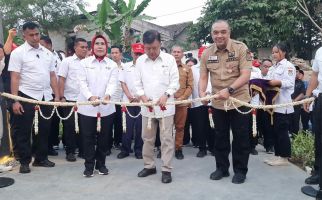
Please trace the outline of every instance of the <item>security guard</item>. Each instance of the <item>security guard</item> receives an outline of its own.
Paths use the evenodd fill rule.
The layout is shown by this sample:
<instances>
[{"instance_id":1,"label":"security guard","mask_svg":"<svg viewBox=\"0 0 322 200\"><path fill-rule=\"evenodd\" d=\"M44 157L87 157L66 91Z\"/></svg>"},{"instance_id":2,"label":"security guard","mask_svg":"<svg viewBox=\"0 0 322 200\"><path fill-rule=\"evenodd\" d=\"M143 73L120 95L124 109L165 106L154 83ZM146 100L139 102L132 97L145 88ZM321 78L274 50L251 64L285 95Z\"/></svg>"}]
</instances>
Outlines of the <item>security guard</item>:
<instances>
[{"instance_id":1,"label":"security guard","mask_svg":"<svg viewBox=\"0 0 322 200\"><path fill-rule=\"evenodd\" d=\"M322 46L321 49L320 47L316 53L316 54L312 68L313 71L311 77L309 85L306 91L306 95L304 96L308 97L312 96L313 90L315 90L317 94L317 97L314 103L313 116L313 130L315 137L315 159L314 170L312 176L308 177L305 181L306 184L318 184L320 176L319 177L320 164L321 154L321 150L322 120L322 66ZM304 107L305 111L309 112L309 106L311 106L307 103L308 104L304 104Z\"/></svg>"},{"instance_id":2,"label":"security guard","mask_svg":"<svg viewBox=\"0 0 322 200\"><path fill-rule=\"evenodd\" d=\"M224 106L225 101L231 96L245 102L249 102L250 98L248 84L250 77L252 63L250 53L247 47L244 43L230 39L230 27L227 21L223 20L218 20L212 24L211 34L214 44L205 50L201 58L199 89L200 98L206 96L206 90L208 79L208 73L210 73L212 92L218 96L212 101L215 130L215 141L214 150L216 161L216 171L210 175L210 179L214 180L218 180L229 176L230 130L231 127L234 139L232 142L232 155L234 175L232 181L233 183L238 184L243 183L246 178L246 174L248 170L248 163L250 150L249 129L249 125L250 115L240 113L231 106L229 106L227 113ZM236 105L240 111L244 112L250 109L243 106Z\"/></svg>"}]
</instances>

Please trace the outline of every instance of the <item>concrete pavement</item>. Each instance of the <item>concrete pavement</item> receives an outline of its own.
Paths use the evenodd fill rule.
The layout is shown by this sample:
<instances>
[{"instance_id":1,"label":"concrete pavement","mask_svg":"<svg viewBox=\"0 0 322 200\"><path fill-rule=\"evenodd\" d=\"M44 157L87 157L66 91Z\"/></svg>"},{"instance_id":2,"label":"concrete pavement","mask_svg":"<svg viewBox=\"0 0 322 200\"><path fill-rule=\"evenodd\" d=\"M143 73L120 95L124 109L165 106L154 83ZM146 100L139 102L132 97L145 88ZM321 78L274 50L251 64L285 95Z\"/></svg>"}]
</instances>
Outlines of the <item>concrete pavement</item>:
<instances>
[{"instance_id":1,"label":"concrete pavement","mask_svg":"<svg viewBox=\"0 0 322 200\"><path fill-rule=\"evenodd\" d=\"M173 160L173 182L169 184L161 184L160 159L157 159L157 174L144 178L138 178L137 174L143 167L143 160L139 160L135 159L134 155L121 160L116 158L119 150L113 150L112 155L107 158L107 166L111 173L106 176L95 174L94 178L84 178L82 175L84 169L83 160L79 159L73 163L65 161L65 155L63 150L59 150L59 157L50 157L50 160L55 162L56 166L52 168L31 167L32 172L29 174L19 174L17 166L13 172L0 173L0 176L10 177L15 179L15 184L9 187L0 189L0 200L42 200L46 199L61 200L81 200L85 199L106 200L131 200L135 199L144 200L152 199L173 200L238 200L308 200L312 198L306 196L301 193L300 189L304 184L304 180L308 175L302 170L294 165L279 167L272 167L265 164L263 160L272 156L265 153L263 149L259 146L259 155L255 156L251 155L249 165L249 172L245 183L240 185L232 184L231 180L233 173L230 168L230 177L217 181L210 180L208 175L215 170L215 161L214 157L209 155L204 158L196 158L197 149L190 147L186 147L182 150L185 156L184 160Z\"/></svg>"}]
</instances>

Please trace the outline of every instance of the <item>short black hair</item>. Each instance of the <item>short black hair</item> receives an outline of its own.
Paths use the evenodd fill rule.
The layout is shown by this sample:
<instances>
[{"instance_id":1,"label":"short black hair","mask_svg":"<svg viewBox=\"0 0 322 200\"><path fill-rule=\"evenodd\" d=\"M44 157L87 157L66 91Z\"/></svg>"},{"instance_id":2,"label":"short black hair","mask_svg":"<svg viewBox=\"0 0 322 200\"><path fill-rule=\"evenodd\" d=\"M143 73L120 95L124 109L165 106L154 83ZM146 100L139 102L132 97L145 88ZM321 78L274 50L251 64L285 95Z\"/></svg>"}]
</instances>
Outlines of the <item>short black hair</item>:
<instances>
[{"instance_id":1,"label":"short black hair","mask_svg":"<svg viewBox=\"0 0 322 200\"><path fill-rule=\"evenodd\" d=\"M40 39L41 40L42 40L46 43L52 45L52 41L49 36L42 35Z\"/></svg>"},{"instance_id":2,"label":"short black hair","mask_svg":"<svg viewBox=\"0 0 322 200\"><path fill-rule=\"evenodd\" d=\"M197 59L196 59L192 57L190 57L190 58L186 60L186 64L191 61L192 62L193 62L195 66L198 62Z\"/></svg>"},{"instance_id":3,"label":"short black hair","mask_svg":"<svg viewBox=\"0 0 322 200\"><path fill-rule=\"evenodd\" d=\"M154 30L150 30L146 31L143 35L143 43L146 44L150 44L154 42L156 40L160 42L161 42L161 35L158 31Z\"/></svg>"},{"instance_id":4,"label":"short black hair","mask_svg":"<svg viewBox=\"0 0 322 200\"><path fill-rule=\"evenodd\" d=\"M0 48L3 48L3 44L0 43Z\"/></svg>"},{"instance_id":5,"label":"short black hair","mask_svg":"<svg viewBox=\"0 0 322 200\"><path fill-rule=\"evenodd\" d=\"M304 75L304 71L303 70L299 70L299 74L300 72L303 76Z\"/></svg>"},{"instance_id":6,"label":"short black hair","mask_svg":"<svg viewBox=\"0 0 322 200\"><path fill-rule=\"evenodd\" d=\"M111 49L115 48L119 49L120 53L122 53L122 50L121 46L116 45L112 45L111 48Z\"/></svg>"},{"instance_id":7,"label":"short black hair","mask_svg":"<svg viewBox=\"0 0 322 200\"><path fill-rule=\"evenodd\" d=\"M262 59L261 63L265 62L266 61L271 62L269 63L273 63L271 59L267 58L263 58L265 59Z\"/></svg>"},{"instance_id":8,"label":"short black hair","mask_svg":"<svg viewBox=\"0 0 322 200\"><path fill-rule=\"evenodd\" d=\"M87 43L87 41L83 38L76 38L74 41L74 46L76 46L79 42L83 42Z\"/></svg>"},{"instance_id":9,"label":"short black hair","mask_svg":"<svg viewBox=\"0 0 322 200\"><path fill-rule=\"evenodd\" d=\"M33 22L29 21L25 23L24 23L22 27L23 31L25 31L27 29L31 29L31 30L35 29L39 29L39 25Z\"/></svg>"}]
</instances>

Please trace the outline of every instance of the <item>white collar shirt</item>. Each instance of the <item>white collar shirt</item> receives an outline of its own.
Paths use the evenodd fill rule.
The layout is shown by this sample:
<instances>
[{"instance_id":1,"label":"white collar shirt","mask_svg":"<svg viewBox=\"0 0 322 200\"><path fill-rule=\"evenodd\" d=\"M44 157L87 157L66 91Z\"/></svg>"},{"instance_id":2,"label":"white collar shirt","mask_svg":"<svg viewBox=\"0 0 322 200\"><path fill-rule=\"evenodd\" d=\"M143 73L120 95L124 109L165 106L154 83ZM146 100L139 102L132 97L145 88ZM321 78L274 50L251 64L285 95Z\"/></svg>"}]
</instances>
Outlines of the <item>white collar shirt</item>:
<instances>
[{"instance_id":1,"label":"white collar shirt","mask_svg":"<svg viewBox=\"0 0 322 200\"><path fill-rule=\"evenodd\" d=\"M262 77L261 70L259 68L252 66L251 71L251 73L250 80L255 79L261 79ZM259 105L260 103L259 94L255 94L251 99L250 104L255 105Z\"/></svg>"},{"instance_id":2,"label":"white collar shirt","mask_svg":"<svg viewBox=\"0 0 322 200\"><path fill-rule=\"evenodd\" d=\"M284 59L274 65L269 69L268 74L269 80L279 80L281 81L281 85L280 92L275 101L275 104L292 103L291 95L294 91L295 80L296 72L294 65L285 59ZM293 113L295 111L294 110L293 106L288 106L286 107L276 108L275 107L274 112L285 114Z\"/></svg>"},{"instance_id":3,"label":"white collar shirt","mask_svg":"<svg viewBox=\"0 0 322 200\"><path fill-rule=\"evenodd\" d=\"M102 61L98 61L95 56L91 56L86 58L81 61L81 67L78 73L78 78L80 90L77 101L81 102L84 101L88 101L91 96L98 96L101 100L107 95L111 96L115 93L118 81L118 71L117 64L109 58L105 57ZM105 105L101 104L95 107L91 105L79 106L78 112L83 115L92 117L96 117L98 112L104 117L109 115L115 112L115 107L113 104L109 104Z\"/></svg>"},{"instance_id":4,"label":"white collar shirt","mask_svg":"<svg viewBox=\"0 0 322 200\"><path fill-rule=\"evenodd\" d=\"M78 83L78 78L77 80L78 73L81 67L81 59L80 59L74 54L75 55L66 58L61 62L58 73L58 76L65 78L64 97L69 101L77 101L78 96L80 91Z\"/></svg>"},{"instance_id":5,"label":"white collar shirt","mask_svg":"<svg viewBox=\"0 0 322 200\"><path fill-rule=\"evenodd\" d=\"M50 72L55 72L55 61L52 53L44 47L40 45L38 49L34 48L26 42L14 50L11 54L9 64L8 71L16 72L20 74L19 91L33 98L38 100L42 100L43 98L47 101L52 100L52 90L50 84Z\"/></svg>"},{"instance_id":6,"label":"white collar shirt","mask_svg":"<svg viewBox=\"0 0 322 200\"><path fill-rule=\"evenodd\" d=\"M168 102L174 101L173 95L179 88L179 74L177 66L175 59L172 55L160 51L159 56L153 61L145 54L141 56L137 59L136 66L135 89L138 96L144 95L148 98L154 102L158 101L159 99L165 92L171 96L168 98ZM142 116L148 117L159 118L170 116L175 114L175 105L167 105L165 111L161 111L160 106L154 106L153 110L151 113L146 106L141 106Z\"/></svg>"},{"instance_id":7,"label":"white collar shirt","mask_svg":"<svg viewBox=\"0 0 322 200\"><path fill-rule=\"evenodd\" d=\"M194 84L192 94L192 99L200 98L199 97L199 88L200 70L200 64L198 64L193 66L192 65L192 69ZM206 90L207 93L211 94L212 88L211 86L209 74L208 75L208 82ZM199 101L197 102L193 102L192 104L192 108L198 107L202 105L204 105ZM207 104L210 105L211 105L211 103Z\"/></svg>"},{"instance_id":8,"label":"white collar shirt","mask_svg":"<svg viewBox=\"0 0 322 200\"><path fill-rule=\"evenodd\" d=\"M313 71L318 73L318 80L319 84L318 85L318 89L319 93L322 93L322 47L320 47L317 51L315 56L315 60L314 58L312 69Z\"/></svg>"},{"instance_id":9,"label":"white collar shirt","mask_svg":"<svg viewBox=\"0 0 322 200\"><path fill-rule=\"evenodd\" d=\"M123 91L121 85L121 84L118 80L117 84L116 91L112 97L110 98L114 101L122 101L123 95ZM124 67L124 62L123 64L122 61L120 66L118 66L118 74L120 74L120 73Z\"/></svg>"},{"instance_id":10,"label":"white collar shirt","mask_svg":"<svg viewBox=\"0 0 322 200\"><path fill-rule=\"evenodd\" d=\"M134 66L133 62L128 62L130 63L125 63L123 68L124 69L120 70L119 77L119 81L125 83L129 91L132 96L136 96L137 97L135 88L134 83L135 79L136 69L135 64ZM129 100L125 94L123 94L123 102L129 102Z\"/></svg>"}]
</instances>

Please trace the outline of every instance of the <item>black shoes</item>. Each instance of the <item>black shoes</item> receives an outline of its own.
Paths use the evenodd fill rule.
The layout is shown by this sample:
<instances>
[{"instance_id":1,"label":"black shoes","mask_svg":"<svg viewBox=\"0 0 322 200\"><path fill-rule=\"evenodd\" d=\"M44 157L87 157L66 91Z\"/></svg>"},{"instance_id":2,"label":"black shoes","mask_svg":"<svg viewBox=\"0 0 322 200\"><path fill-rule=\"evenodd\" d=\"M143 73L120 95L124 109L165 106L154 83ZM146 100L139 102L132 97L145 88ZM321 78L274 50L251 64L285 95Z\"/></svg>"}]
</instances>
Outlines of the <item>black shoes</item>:
<instances>
[{"instance_id":1,"label":"black shoes","mask_svg":"<svg viewBox=\"0 0 322 200\"><path fill-rule=\"evenodd\" d=\"M21 164L19 171L19 173L24 173L22 174L28 173L32 172L31 171L28 164Z\"/></svg>"},{"instance_id":2,"label":"black shoes","mask_svg":"<svg viewBox=\"0 0 322 200\"><path fill-rule=\"evenodd\" d=\"M135 153L136 160L137 159L143 159L142 153Z\"/></svg>"},{"instance_id":3,"label":"black shoes","mask_svg":"<svg viewBox=\"0 0 322 200\"><path fill-rule=\"evenodd\" d=\"M273 154L274 152L274 147L272 146L267 148L266 149L266 153L269 154Z\"/></svg>"},{"instance_id":4,"label":"black shoes","mask_svg":"<svg viewBox=\"0 0 322 200\"><path fill-rule=\"evenodd\" d=\"M32 166L39 167L54 167L55 165L55 163L48 160L39 161L35 160L34 161L32 164Z\"/></svg>"},{"instance_id":5,"label":"black shoes","mask_svg":"<svg viewBox=\"0 0 322 200\"><path fill-rule=\"evenodd\" d=\"M76 157L75 156L73 153L68 153L66 156L66 160L70 162L75 162L76 161Z\"/></svg>"},{"instance_id":6,"label":"black shoes","mask_svg":"<svg viewBox=\"0 0 322 200\"><path fill-rule=\"evenodd\" d=\"M181 149L180 150L176 150L175 153L175 157L179 160L185 159L184 158L184 156Z\"/></svg>"},{"instance_id":7,"label":"black shoes","mask_svg":"<svg viewBox=\"0 0 322 200\"><path fill-rule=\"evenodd\" d=\"M246 175L240 173L236 173L233 177L232 179L232 183L237 184L241 184L245 182L246 176Z\"/></svg>"},{"instance_id":8,"label":"black shoes","mask_svg":"<svg viewBox=\"0 0 322 200\"><path fill-rule=\"evenodd\" d=\"M172 181L171 172L163 171L162 172L162 178L161 179L162 183L171 183Z\"/></svg>"},{"instance_id":9,"label":"black shoes","mask_svg":"<svg viewBox=\"0 0 322 200\"><path fill-rule=\"evenodd\" d=\"M156 174L157 170L156 172L156 168L152 168L150 169L144 168L143 170L138 173L138 177L146 177L150 175Z\"/></svg>"},{"instance_id":10,"label":"black shoes","mask_svg":"<svg viewBox=\"0 0 322 200\"><path fill-rule=\"evenodd\" d=\"M122 159L129 156L129 153L128 153L121 151L117 156L118 159Z\"/></svg>"},{"instance_id":11,"label":"black shoes","mask_svg":"<svg viewBox=\"0 0 322 200\"><path fill-rule=\"evenodd\" d=\"M53 156L58 156L58 152L52 148L50 149L48 149L48 155Z\"/></svg>"},{"instance_id":12,"label":"black shoes","mask_svg":"<svg viewBox=\"0 0 322 200\"><path fill-rule=\"evenodd\" d=\"M109 172L107 168L105 167L107 166L102 166L98 168L98 174L103 175L108 175Z\"/></svg>"},{"instance_id":13,"label":"black shoes","mask_svg":"<svg viewBox=\"0 0 322 200\"><path fill-rule=\"evenodd\" d=\"M251 155L258 155L258 151L254 148L252 148L250 152Z\"/></svg>"},{"instance_id":14,"label":"black shoes","mask_svg":"<svg viewBox=\"0 0 322 200\"><path fill-rule=\"evenodd\" d=\"M84 177L89 178L94 176L93 170L85 169L84 173L83 174Z\"/></svg>"},{"instance_id":15,"label":"black shoes","mask_svg":"<svg viewBox=\"0 0 322 200\"><path fill-rule=\"evenodd\" d=\"M319 174L317 173L313 173L311 176L305 179L305 183L310 185L314 185L319 184Z\"/></svg>"},{"instance_id":16,"label":"black shoes","mask_svg":"<svg viewBox=\"0 0 322 200\"><path fill-rule=\"evenodd\" d=\"M107 149L106 156L110 156L111 154L111 150L109 149L108 151Z\"/></svg>"},{"instance_id":17,"label":"black shoes","mask_svg":"<svg viewBox=\"0 0 322 200\"><path fill-rule=\"evenodd\" d=\"M205 157L207 155L207 151L205 150L199 150L199 151L196 156L200 158Z\"/></svg>"},{"instance_id":18,"label":"black shoes","mask_svg":"<svg viewBox=\"0 0 322 200\"><path fill-rule=\"evenodd\" d=\"M220 170L217 169L215 172L211 173L210 178L212 180L219 180L223 178L224 177L228 177L230 175L228 171L224 172Z\"/></svg>"}]
</instances>

